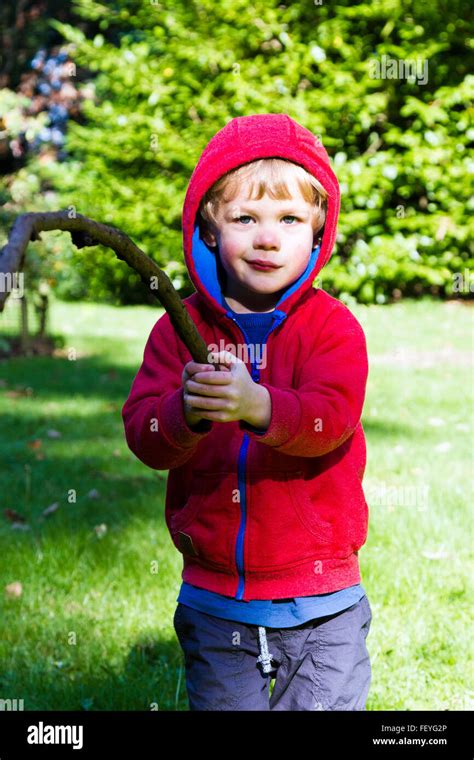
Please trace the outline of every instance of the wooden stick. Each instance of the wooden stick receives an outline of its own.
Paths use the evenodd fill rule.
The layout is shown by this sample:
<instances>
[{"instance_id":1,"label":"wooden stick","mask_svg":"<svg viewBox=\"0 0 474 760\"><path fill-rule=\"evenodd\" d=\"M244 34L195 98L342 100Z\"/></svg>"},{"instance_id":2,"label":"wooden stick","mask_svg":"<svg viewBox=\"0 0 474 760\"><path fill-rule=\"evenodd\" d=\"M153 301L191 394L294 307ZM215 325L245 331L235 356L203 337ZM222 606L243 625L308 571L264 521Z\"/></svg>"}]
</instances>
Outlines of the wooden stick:
<instances>
[{"instance_id":1,"label":"wooden stick","mask_svg":"<svg viewBox=\"0 0 474 760\"><path fill-rule=\"evenodd\" d=\"M188 349L194 361L209 364L207 346L180 297L167 275L159 268L157 264L135 245L131 239L119 229L95 221L79 214L71 217L69 211L28 213L18 216L13 225L8 241L0 253L0 312L2 312L10 291L2 285L11 274L20 272L23 267L26 250L30 241L41 240L41 231L62 230L70 232L73 244L78 248L88 247L101 244L112 249L118 258L124 261L139 274L142 280L164 307L176 332ZM156 283L158 287L151 287Z\"/></svg>"}]
</instances>

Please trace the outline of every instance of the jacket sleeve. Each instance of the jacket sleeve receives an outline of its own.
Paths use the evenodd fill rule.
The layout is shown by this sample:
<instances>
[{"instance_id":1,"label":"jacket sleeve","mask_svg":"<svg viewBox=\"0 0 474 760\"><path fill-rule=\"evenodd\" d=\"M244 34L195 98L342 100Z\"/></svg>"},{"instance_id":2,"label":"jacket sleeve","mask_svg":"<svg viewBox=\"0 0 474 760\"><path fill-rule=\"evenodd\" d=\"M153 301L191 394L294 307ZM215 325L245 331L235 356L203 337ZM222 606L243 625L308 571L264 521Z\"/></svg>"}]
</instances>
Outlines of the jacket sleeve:
<instances>
[{"instance_id":1,"label":"jacket sleeve","mask_svg":"<svg viewBox=\"0 0 474 760\"><path fill-rule=\"evenodd\" d=\"M271 396L271 417L269 426L263 434L258 434L247 423L240 421L239 426L252 438L285 454L303 457L312 457L325 455L344 443L354 432L360 420L364 402L368 371L368 361L365 335L359 322L346 306L342 304L331 311L315 341L308 334L307 339L313 344L309 357L304 360L297 374L297 388L279 388L263 382Z\"/></svg>"},{"instance_id":2,"label":"jacket sleeve","mask_svg":"<svg viewBox=\"0 0 474 760\"><path fill-rule=\"evenodd\" d=\"M122 408L122 415L127 443L132 452L145 464L154 469L162 470L175 468L186 462L194 453L197 445L213 427L213 421L203 420L197 425L190 428L184 416L182 377L184 365L189 360L180 358L175 331L171 324L169 316L165 313L154 326L145 346L142 364L132 384L129 396Z\"/></svg>"}]
</instances>

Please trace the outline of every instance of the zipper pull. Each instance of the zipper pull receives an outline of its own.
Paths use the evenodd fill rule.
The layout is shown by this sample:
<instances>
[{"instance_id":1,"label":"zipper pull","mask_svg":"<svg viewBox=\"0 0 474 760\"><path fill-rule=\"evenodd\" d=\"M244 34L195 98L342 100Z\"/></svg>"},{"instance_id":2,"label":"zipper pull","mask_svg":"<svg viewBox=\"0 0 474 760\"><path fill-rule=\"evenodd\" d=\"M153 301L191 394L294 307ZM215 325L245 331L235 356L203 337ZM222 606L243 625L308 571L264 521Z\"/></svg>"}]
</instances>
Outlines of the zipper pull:
<instances>
[{"instance_id":1,"label":"zipper pull","mask_svg":"<svg viewBox=\"0 0 474 760\"><path fill-rule=\"evenodd\" d=\"M260 378L260 372L256 365L252 364L251 367L252 367L251 374L252 379L256 382L259 382Z\"/></svg>"}]
</instances>

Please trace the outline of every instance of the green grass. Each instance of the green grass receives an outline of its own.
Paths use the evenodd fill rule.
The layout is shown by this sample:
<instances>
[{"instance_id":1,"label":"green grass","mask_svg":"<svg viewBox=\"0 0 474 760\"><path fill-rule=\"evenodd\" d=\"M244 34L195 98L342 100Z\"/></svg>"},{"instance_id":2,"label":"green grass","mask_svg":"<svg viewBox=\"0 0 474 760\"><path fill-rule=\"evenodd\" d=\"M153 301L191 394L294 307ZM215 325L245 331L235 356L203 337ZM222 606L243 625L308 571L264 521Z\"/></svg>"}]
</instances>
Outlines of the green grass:
<instances>
[{"instance_id":1,"label":"green grass","mask_svg":"<svg viewBox=\"0 0 474 760\"><path fill-rule=\"evenodd\" d=\"M182 654L171 623L180 584L181 557L171 542L163 517L166 474L146 468L126 447L120 411L141 361L146 338L161 312L144 306L123 308L53 302L51 330L65 335L65 347L76 360L67 357L18 359L0 362L0 410L1 576L0 699L24 699L24 710L119 710L187 710ZM372 680L367 710L470 710L470 566L472 478L472 309L466 305L425 300L388 306L352 307L367 334L370 369L363 423L367 438L368 460L364 482L370 517L368 540L360 552L362 580L372 606L373 620L367 643L372 659ZM9 507L27 518L30 530L14 530L2 514ZM22 596L10 598L3 589L16 580L22 584ZM59 509L42 520L42 510L58 501ZM27 395L7 395L28 387ZM59 439L48 435L50 429L61 432ZM105 535L95 529L105 524Z\"/></svg>"}]
</instances>

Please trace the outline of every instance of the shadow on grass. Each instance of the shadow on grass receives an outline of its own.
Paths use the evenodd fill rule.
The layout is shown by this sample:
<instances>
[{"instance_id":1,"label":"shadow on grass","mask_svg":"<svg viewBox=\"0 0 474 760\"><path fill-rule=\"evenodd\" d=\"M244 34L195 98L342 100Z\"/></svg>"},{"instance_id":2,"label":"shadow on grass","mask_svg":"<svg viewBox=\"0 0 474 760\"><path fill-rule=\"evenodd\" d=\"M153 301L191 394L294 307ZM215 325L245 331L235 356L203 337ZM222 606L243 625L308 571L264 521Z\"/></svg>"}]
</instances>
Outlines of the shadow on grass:
<instances>
[{"instance_id":1,"label":"shadow on grass","mask_svg":"<svg viewBox=\"0 0 474 760\"><path fill-rule=\"evenodd\" d=\"M167 473L154 470L141 463L127 447L121 412L136 372L114 365L98 355L73 361L61 358L22 358L0 363L0 376L4 381L0 393L2 408L0 436L0 490L3 494L2 507L16 510L39 528L38 519L44 509L54 502L60 502L60 509L43 524L60 523L65 531L73 528L78 519L109 521L115 526L127 520L132 502L142 514L146 504L156 505L163 502ZM69 489L77 489L78 496L72 510L67 500ZM5 519L0 527L0 533L12 535L10 525ZM99 493L99 499L88 499L87 494L95 488ZM52 437L47 433L52 430L58 431L61 437ZM95 406L88 407L89 398ZM98 400L100 411L96 411Z\"/></svg>"},{"instance_id":2,"label":"shadow on grass","mask_svg":"<svg viewBox=\"0 0 474 760\"><path fill-rule=\"evenodd\" d=\"M116 668L105 658L97 664L95 673L84 673L65 658L56 661L54 657L39 658L37 662L14 672L3 670L0 674L0 693L3 700L23 700L23 710L28 711L99 711L103 710L152 711L168 710L177 711L188 711L183 657L177 638L170 640L148 635L138 639L131 648L122 668ZM56 632L51 630L51 639L55 638Z\"/></svg>"},{"instance_id":3,"label":"shadow on grass","mask_svg":"<svg viewBox=\"0 0 474 760\"><path fill-rule=\"evenodd\" d=\"M133 371L105 360L101 355L95 355L73 360L64 358L44 357L33 359L21 358L0 362L0 377L7 385L1 388L2 395L12 391L31 388L33 392L32 398L47 400L53 397L70 397L75 393L84 396L99 397L106 399L126 400L130 387L139 365Z\"/></svg>"}]
</instances>

